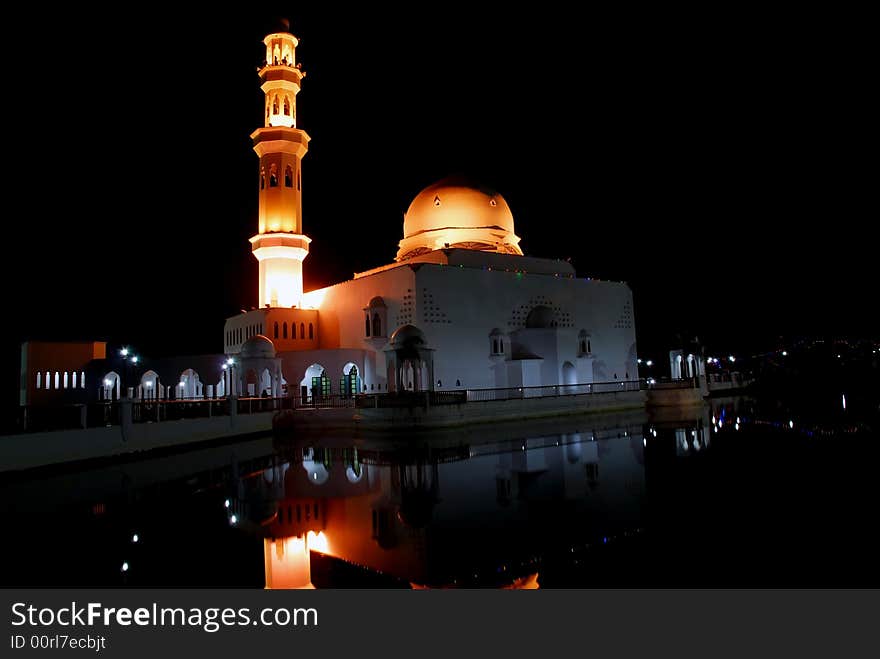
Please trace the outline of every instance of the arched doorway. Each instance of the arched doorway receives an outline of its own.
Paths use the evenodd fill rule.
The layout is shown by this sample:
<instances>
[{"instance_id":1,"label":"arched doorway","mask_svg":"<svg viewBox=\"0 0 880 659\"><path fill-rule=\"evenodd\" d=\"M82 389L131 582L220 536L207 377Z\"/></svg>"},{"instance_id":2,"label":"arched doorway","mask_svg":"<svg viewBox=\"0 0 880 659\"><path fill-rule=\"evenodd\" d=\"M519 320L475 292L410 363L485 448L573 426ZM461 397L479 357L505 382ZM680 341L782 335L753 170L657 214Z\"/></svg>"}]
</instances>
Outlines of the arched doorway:
<instances>
[{"instance_id":1,"label":"arched doorway","mask_svg":"<svg viewBox=\"0 0 880 659\"><path fill-rule=\"evenodd\" d=\"M112 371L103 376L101 383L101 387L99 391L99 396L101 400L119 400L121 393L121 380L119 376L116 372Z\"/></svg>"},{"instance_id":2,"label":"arched doorway","mask_svg":"<svg viewBox=\"0 0 880 659\"><path fill-rule=\"evenodd\" d=\"M330 381L323 366L316 363L309 366L306 370L303 378L300 383L302 401L305 403L314 402L317 398L329 396L331 392Z\"/></svg>"},{"instance_id":3,"label":"arched doorway","mask_svg":"<svg viewBox=\"0 0 880 659\"><path fill-rule=\"evenodd\" d=\"M563 364L562 371L562 381L565 386L577 384L577 372L575 366L571 362L567 361Z\"/></svg>"},{"instance_id":4,"label":"arched doorway","mask_svg":"<svg viewBox=\"0 0 880 659\"><path fill-rule=\"evenodd\" d=\"M245 384L245 394L249 397L253 397L257 395L258 379L257 372L253 369L248 369L245 374L244 382Z\"/></svg>"},{"instance_id":5,"label":"arched doorway","mask_svg":"<svg viewBox=\"0 0 880 659\"><path fill-rule=\"evenodd\" d=\"M201 398L203 395L203 385L200 380L198 373L189 367L181 373L177 387L176 393L178 398L184 399Z\"/></svg>"},{"instance_id":6,"label":"arched doorway","mask_svg":"<svg viewBox=\"0 0 880 659\"><path fill-rule=\"evenodd\" d=\"M265 368L260 375L259 390L260 388L259 395L262 397L273 397L272 377L268 368Z\"/></svg>"},{"instance_id":7,"label":"arched doorway","mask_svg":"<svg viewBox=\"0 0 880 659\"><path fill-rule=\"evenodd\" d=\"M163 397L162 387L157 373L152 370L148 370L141 378L138 394L140 399L158 399Z\"/></svg>"},{"instance_id":8,"label":"arched doorway","mask_svg":"<svg viewBox=\"0 0 880 659\"><path fill-rule=\"evenodd\" d=\"M343 376L340 381L340 392L343 397L352 398L360 392L361 388L361 380L357 366L354 363L348 362L343 369Z\"/></svg>"}]
</instances>

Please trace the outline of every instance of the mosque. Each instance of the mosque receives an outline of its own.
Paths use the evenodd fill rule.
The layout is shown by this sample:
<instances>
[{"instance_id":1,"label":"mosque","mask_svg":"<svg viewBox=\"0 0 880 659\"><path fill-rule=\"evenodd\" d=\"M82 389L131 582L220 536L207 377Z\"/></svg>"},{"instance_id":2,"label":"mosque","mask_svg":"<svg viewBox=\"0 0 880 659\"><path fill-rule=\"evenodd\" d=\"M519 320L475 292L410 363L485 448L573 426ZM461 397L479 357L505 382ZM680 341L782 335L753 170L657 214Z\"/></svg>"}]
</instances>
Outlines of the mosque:
<instances>
[{"instance_id":1,"label":"mosque","mask_svg":"<svg viewBox=\"0 0 880 659\"><path fill-rule=\"evenodd\" d=\"M286 30L265 36L266 62L258 69L265 100L263 124L250 135L259 161L259 209L256 234L250 239L250 249L259 263L258 306L226 320L223 335L224 354L174 358L136 369L123 388L101 341L81 345L74 352L32 342L22 346L22 404L69 397L67 389L83 398L94 388L102 400L122 397L195 398L228 396L294 396L309 400L322 396L411 391L445 391L616 382L638 379L632 295L627 284L578 277L570 262L523 255L510 208L501 193L464 178L452 177L433 183L417 194L404 215L403 232L394 261L353 275L353 279L309 292L303 291L303 267L312 240L304 233L302 168L311 138L297 123L297 98L305 75L296 59L297 38ZM58 369L58 354L83 356Z\"/></svg>"},{"instance_id":2,"label":"mosque","mask_svg":"<svg viewBox=\"0 0 880 659\"><path fill-rule=\"evenodd\" d=\"M520 387L632 380L638 378L632 295L626 284L578 277L569 262L523 255L512 212L501 193L460 177L447 178L428 186L414 198L404 216L403 233L394 262L355 274L351 280L304 293L301 273L311 240L303 233L301 169L311 139L296 121L296 99L305 75L296 61L297 38L285 31L266 36L266 63L259 72L265 97L264 125L251 135L259 161L259 213L257 233L250 239L252 251L259 263L259 308L226 319L223 350L239 364L238 374L227 381L243 395L265 391L298 395Z\"/></svg>"}]
</instances>

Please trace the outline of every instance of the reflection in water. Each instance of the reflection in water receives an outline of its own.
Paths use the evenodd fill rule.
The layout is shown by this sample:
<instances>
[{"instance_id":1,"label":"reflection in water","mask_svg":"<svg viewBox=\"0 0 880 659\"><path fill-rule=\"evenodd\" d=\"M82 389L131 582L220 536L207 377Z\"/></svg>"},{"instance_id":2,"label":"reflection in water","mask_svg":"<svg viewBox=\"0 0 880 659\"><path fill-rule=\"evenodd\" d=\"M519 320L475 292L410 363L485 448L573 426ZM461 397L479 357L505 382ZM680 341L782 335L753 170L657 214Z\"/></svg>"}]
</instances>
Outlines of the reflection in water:
<instances>
[{"instance_id":1,"label":"reflection in water","mask_svg":"<svg viewBox=\"0 0 880 659\"><path fill-rule=\"evenodd\" d=\"M839 584L842 569L855 584L878 547L870 536L840 544L837 540L873 527L862 520L874 517L874 431L835 398L833 415L806 414L769 400L761 405L746 399L713 399L701 408L676 409L477 427L414 436L328 437L268 437L79 470L30 474L0 479L0 512L11 531L1 550L12 569L4 576L6 586L260 587L285 588L352 586L429 588L738 583L776 584L784 564L786 584L806 583L793 564L766 559L812 552L845 557L846 561L812 560L809 575L819 574L824 584ZM814 487L839 473L833 487ZM48 527L57 541L43 542ZM816 528L836 528L836 533L817 533ZM716 560L735 553L737 561Z\"/></svg>"},{"instance_id":2,"label":"reflection in water","mask_svg":"<svg viewBox=\"0 0 880 659\"><path fill-rule=\"evenodd\" d=\"M364 440L354 445L293 439L276 441L277 461L262 471L242 477L237 487L241 498L232 505L242 527L264 537L266 588L311 588L310 552L318 552L420 587L489 586L535 588L540 583L536 563L545 551L579 547L639 528L645 486L643 417L615 418L615 425L572 432L467 444L424 442L417 445L381 447Z\"/></svg>"}]
</instances>

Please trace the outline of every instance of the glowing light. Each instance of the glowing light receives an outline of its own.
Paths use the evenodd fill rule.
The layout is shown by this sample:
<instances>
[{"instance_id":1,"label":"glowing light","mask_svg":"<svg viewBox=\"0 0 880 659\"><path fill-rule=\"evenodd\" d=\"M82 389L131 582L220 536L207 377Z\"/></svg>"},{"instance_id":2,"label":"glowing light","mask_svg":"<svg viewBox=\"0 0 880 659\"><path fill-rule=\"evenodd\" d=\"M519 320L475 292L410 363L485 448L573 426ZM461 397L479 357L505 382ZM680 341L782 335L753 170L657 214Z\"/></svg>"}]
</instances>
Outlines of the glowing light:
<instances>
[{"instance_id":1,"label":"glowing light","mask_svg":"<svg viewBox=\"0 0 880 659\"><path fill-rule=\"evenodd\" d=\"M139 358L136 356L132 356L131 361L136 364L137 363Z\"/></svg>"},{"instance_id":2,"label":"glowing light","mask_svg":"<svg viewBox=\"0 0 880 659\"><path fill-rule=\"evenodd\" d=\"M302 299L302 304L303 308L312 309L319 309L326 295L326 289L317 289L303 294Z\"/></svg>"},{"instance_id":3,"label":"glowing light","mask_svg":"<svg viewBox=\"0 0 880 659\"><path fill-rule=\"evenodd\" d=\"M653 365L653 361L652 360L648 360L645 362L648 367L651 367Z\"/></svg>"},{"instance_id":4,"label":"glowing light","mask_svg":"<svg viewBox=\"0 0 880 659\"><path fill-rule=\"evenodd\" d=\"M225 499L224 503L224 507L228 509L230 506L230 501L229 499Z\"/></svg>"},{"instance_id":5,"label":"glowing light","mask_svg":"<svg viewBox=\"0 0 880 659\"><path fill-rule=\"evenodd\" d=\"M121 571L123 572L127 572L129 569L129 563L127 562L123 562L121 567Z\"/></svg>"},{"instance_id":6,"label":"glowing light","mask_svg":"<svg viewBox=\"0 0 880 659\"><path fill-rule=\"evenodd\" d=\"M152 388L153 384L153 382L151 381L147 381L145 384L146 387L148 388Z\"/></svg>"},{"instance_id":7,"label":"glowing light","mask_svg":"<svg viewBox=\"0 0 880 659\"><path fill-rule=\"evenodd\" d=\"M234 514L233 513L230 517L230 523L233 525L237 524L238 519L236 515Z\"/></svg>"},{"instance_id":8,"label":"glowing light","mask_svg":"<svg viewBox=\"0 0 880 659\"><path fill-rule=\"evenodd\" d=\"M111 385L111 381L109 379L105 379L104 381L104 385L107 387L109 387Z\"/></svg>"},{"instance_id":9,"label":"glowing light","mask_svg":"<svg viewBox=\"0 0 880 659\"><path fill-rule=\"evenodd\" d=\"M643 439L643 446L647 447L647 439Z\"/></svg>"},{"instance_id":10,"label":"glowing light","mask_svg":"<svg viewBox=\"0 0 880 659\"><path fill-rule=\"evenodd\" d=\"M136 533L132 535L131 541L134 543L140 542L139 541L139 535Z\"/></svg>"},{"instance_id":11,"label":"glowing light","mask_svg":"<svg viewBox=\"0 0 880 659\"><path fill-rule=\"evenodd\" d=\"M716 417L714 415L711 417L711 421L713 425L716 424Z\"/></svg>"},{"instance_id":12,"label":"glowing light","mask_svg":"<svg viewBox=\"0 0 880 659\"><path fill-rule=\"evenodd\" d=\"M845 394L842 394L842 406L845 411L846 408L846 399Z\"/></svg>"},{"instance_id":13,"label":"glowing light","mask_svg":"<svg viewBox=\"0 0 880 659\"><path fill-rule=\"evenodd\" d=\"M227 370L228 368L228 364L223 364L222 367L223 370Z\"/></svg>"},{"instance_id":14,"label":"glowing light","mask_svg":"<svg viewBox=\"0 0 880 659\"><path fill-rule=\"evenodd\" d=\"M783 350L781 354L783 357L787 356L788 352Z\"/></svg>"},{"instance_id":15,"label":"glowing light","mask_svg":"<svg viewBox=\"0 0 880 659\"><path fill-rule=\"evenodd\" d=\"M638 360L637 358L637 363L639 364L643 363L643 360L639 358Z\"/></svg>"},{"instance_id":16,"label":"glowing light","mask_svg":"<svg viewBox=\"0 0 880 659\"><path fill-rule=\"evenodd\" d=\"M329 544L326 536L322 530L316 534L314 531L309 531L307 535L307 545L310 550L322 553L327 553L329 550Z\"/></svg>"},{"instance_id":17,"label":"glowing light","mask_svg":"<svg viewBox=\"0 0 880 659\"><path fill-rule=\"evenodd\" d=\"M184 381L180 381L178 386L182 388L185 387L185 383Z\"/></svg>"},{"instance_id":18,"label":"glowing light","mask_svg":"<svg viewBox=\"0 0 880 659\"><path fill-rule=\"evenodd\" d=\"M735 430L739 431L739 424L738 421L735 425Z\"/></svg>"},{"instance_id":19,"label":"glowing light","mask_svg":"<svg viewBox=\"0 0 880 659\"><path fill-rule=\"evenodd\" d=\"M740 422L740 417L736 417L736 421L735 419L736 424L739 424Z\"/></svg>"},{"instance_id":20,"label":"glowing light","mask_svg":"<svg viewBox=\"0 0 880 659\"><path fill-rule=\"evenodd\" d=\"M230 358L227 359L227 365L231 365L234 364L234 359L230 357Z\"/></svg>"},{"instance_id":21,"label":"glowing light","mask_svg":"<svg viewBox=\"0 0 880 659\"><path fill-rule=\"evenodd\" d=\"M126 348L124 348L120 350L120 355L124 357L126 357L129 353L128 349Z\"/></svg>"},{"instance_id":22,"label":"glowing light","mask_svg":"<svg viewBox=\"0 0 880 659\"><path fill-rule=\"evenodd\" d=\"M790 429L794 427L794 423L793 420L790 420L789 423L789 427Z\"/></svg>"},{"instance_id":23,"label":"glowing light","mask_svg":"<svg viewBox=\"0 0 880 659\"><path fill-rule=\"evenodd\" d=\"M735 356L731 355L728 358L731 363L735 362L736 360Z\"/></svg>"}]
</instances>

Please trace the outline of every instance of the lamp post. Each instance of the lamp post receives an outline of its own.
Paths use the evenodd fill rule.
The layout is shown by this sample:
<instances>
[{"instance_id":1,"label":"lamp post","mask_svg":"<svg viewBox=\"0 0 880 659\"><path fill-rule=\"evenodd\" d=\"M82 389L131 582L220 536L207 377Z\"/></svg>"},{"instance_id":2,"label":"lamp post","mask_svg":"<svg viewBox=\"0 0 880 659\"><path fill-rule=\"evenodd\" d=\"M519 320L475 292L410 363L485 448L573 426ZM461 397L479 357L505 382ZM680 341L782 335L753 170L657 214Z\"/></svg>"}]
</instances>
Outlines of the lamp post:
<instances>
[{"instance_id":1,"label":"lamp post","mask_svg":"<svg viewBox=\"0 0 880 659\"><path fill-rule=\"evenodd\" d=\"M130 365L135 365L138 363L139 359L137 355L131 354L131 350L127 347L124 347L119 350L119 355L122 359L123 365L120 376L120 399L127 393L127 388L130 380L129 375L129 371Z\"/></svg>"}]
</instances>

